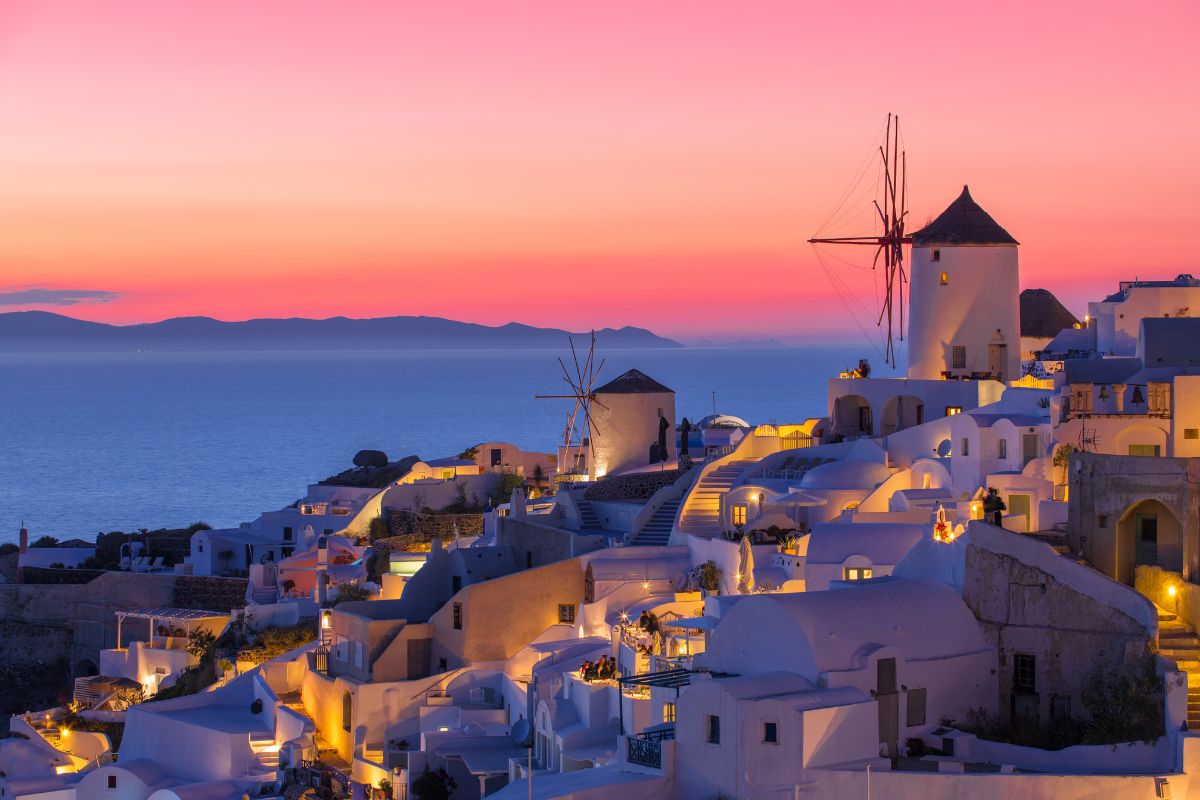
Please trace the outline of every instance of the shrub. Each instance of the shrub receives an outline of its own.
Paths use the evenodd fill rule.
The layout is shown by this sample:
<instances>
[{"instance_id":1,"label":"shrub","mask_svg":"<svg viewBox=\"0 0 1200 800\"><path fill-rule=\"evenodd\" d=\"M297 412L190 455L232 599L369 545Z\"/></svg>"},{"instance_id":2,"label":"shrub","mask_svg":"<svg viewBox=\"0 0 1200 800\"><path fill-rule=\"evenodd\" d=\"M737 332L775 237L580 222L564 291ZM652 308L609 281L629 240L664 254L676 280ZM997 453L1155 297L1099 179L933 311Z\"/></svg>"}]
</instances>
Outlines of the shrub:
<instances>
[{"instance_id":1,"label":"shrub","mask_svg":"<svg viewBox=\"0 0 1200 800\"><path fill-rule=\"evenodd\" d=\"M19 546L14 543L4 543L0 545L0 556L8 555L10 554L19 552Z\"/></svg>"},{"instance_id":2,"label":"shrub","mask_svg":"<svg viewBox=\"0 0 1200 800\"><path fill-rule=\"evenodd\" d=\"M213 633L201 628L189 632L187 648L188 653L196 657L203 662L209 660L215 651L216 645L216 638Z\"/></svg>"},{"instance_id":3,"label":"shrub","mask_svg":"<svg viewBox=\"0 0 1200 800\"><path fill-rule=\"evenodd\" d=\"M1134 663L1118 667L1097 661L1085 681L1081 695L1083 707L1092 718L1084 725L1083 740L1087 744L1111 744L1135 741L1147 741L1153 743L1164 734L1163 687L1155 668L1155 657L1148 646Z\"/></svg>"},{"instance_id":4,"label":"shrub","mask_svg":"<svg viewBox=\"0 0 1200 800\"><path fill-rule=\"evenodd\" d=\"M435 771L431 771L427 765L421 775L411 784L415 800L449 800L452 793L457 787L456 782L443 767Z\"/></svg>"},{"instance_id":5,"label":"shrub","mask_svg":"<svg viewBox=\"0 0 1200 800\"><path fill-rule=\"evenodd\" d=\"M700 588L709 591L715 591L719 590L722 576L722 571L713 560L708 560L697 569L697 582Z\"/></svg>"},{"instance_id":6,"label":"shrub","mask_svg":"<svg viewBox=\"0 0 1200 800\"><path fill-rule=\"evenodd\" d=\"M55 547L59 544L59 540L53 536L45 535L47 536L42 536L32 542L31 547L40 548L46 548Z\"/></svg>"}]
</instances>

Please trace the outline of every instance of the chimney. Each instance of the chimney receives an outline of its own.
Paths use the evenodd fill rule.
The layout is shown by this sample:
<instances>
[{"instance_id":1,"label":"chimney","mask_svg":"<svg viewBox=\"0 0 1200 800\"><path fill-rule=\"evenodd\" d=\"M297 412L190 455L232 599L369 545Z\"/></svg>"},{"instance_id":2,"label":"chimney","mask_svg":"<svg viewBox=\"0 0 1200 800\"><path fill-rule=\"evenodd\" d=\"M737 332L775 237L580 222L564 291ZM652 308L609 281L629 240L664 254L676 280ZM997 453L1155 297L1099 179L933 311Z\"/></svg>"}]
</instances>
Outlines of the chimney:
<instances>
[{"instance_id":1,"label":"chimney","mask_svg":"<svg viewBox=\"0 0 1200 800\"><path fill-rule=\"evenodd\" d=\"M19 534L19 551L22 555L27 552L29 547L29 536L28 531L25 527L21 527Z\"/></svg>"}]
</instances>

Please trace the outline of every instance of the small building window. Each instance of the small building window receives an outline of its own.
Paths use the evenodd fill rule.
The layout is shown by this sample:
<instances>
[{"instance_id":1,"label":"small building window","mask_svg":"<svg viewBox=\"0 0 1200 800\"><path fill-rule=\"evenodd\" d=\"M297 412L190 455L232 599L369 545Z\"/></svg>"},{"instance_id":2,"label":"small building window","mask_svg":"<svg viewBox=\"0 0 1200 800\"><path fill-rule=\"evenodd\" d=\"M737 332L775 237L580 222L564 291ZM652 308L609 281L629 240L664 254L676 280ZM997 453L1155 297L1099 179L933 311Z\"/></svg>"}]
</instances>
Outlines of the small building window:
<instances>
[{"instance_id":1,"label":"small building window","mask_svg":"<svg viewBox=\"0 0 1200 800\"><path fill-rule=\"evenodd\" d=\"M969 438L965 437L962 440L961 455L965 457L970 456L969 443Z\"/></svg>"},{"instance_id":2,"label":"small building window","mask_svg":"<svg viewBox=\"0 0 1200 800\"><path fill-rule=\"evenodd\" d=\"M452 575L452 594L458 593L462 588L462 577L458 575Z\"/></svg>"},{"instance_id":3,"label":"small building window","mask_svg":"<svg viewBox=\"0 0 1200 800\"><path fill-rule=\"evenodd\" d=\"M706 742L710 744L720 744L720 719L718 715L707 715L707 729Z\"/></svg>"},{"instance_id":4,"label":"small building window","mask_svg":"<svg viewBox=\"0 0 1200 800\"><path fill-rule=\"evenodd\" d=\"M663 710L663 722L674 722L676 719L676 707L674 702L669 701L664 703Z\"/></svg>"},{"instance_id":5,"label":"small building window","mask_svg":"<svg viewBox=\"0 0 1200 800\"><path fill-rule=\"evenodd\" d=\"M107 789L114 789L118 788L117 783L117 775L107 775Z\"/></svg>"},{"instance_id":6,"label":"small building window","mask_svg":"<svg viewBox=\"0 0 1200 800\"><path fill-rule=\"evenodd\" d=\"M1052 722L1061 724L1070 721L1071 717L1071 696L1066 694L1051 694L1050 699L1050 717Z\"/></svg>"},{"instance_id":7,"label":"small building window","mask_svg":"<svg viewBox=\"0 0 1200 800\"><path fill-rule=\"evenodd\" d=\"M490 465L493 467L497 467L502 466L503 462L501 448L492 448L490 452Z\"/></svg>"},{"instance_id":8,"label":"small building window","mask_svg":"<svg viewBox=\"0 0 1200 800\"><path fill-rule=\"evenodd\" d=\"M926 714L927 690L924 688L909 689L907 695L906 718L906 723L907 727L913 727L925 725L926 720Z\"/></svg>"},{"instance_id":9,"label":"small building window","mask_svg":"<svg viewBox=\"0 0 1200 800\"><path fill-rule=\"evenodd\" d=\"M1107 528L1109 520L1108 515L1100 514L1097 518L1097 528Z\"/></svg>"},{"instance_id":10,"label":"small building window","mask_svg":"<svg viewBox=\"0 0 1200 800\"><path fill-rule=\"evenodd\" d=\"M961 345L954 345L951 349L951 355L952 361L951 365L952 369L966 369L966 347Z\"/></svg>"},{"instance_id":11,"label":"small building window","mask_svg":"<svg viewBox=\"0 0 1200 800\"><path fill-rule=\"evenodd\" d=\"M293 540L293 528L290 526L284 526L283 531L283 540L289 542Z\"/></svg>"},{"instance_id":12,"label":"small building window","mask_svg":"<svg viewBox=\"0 0 1200 800\"><path fill-rule=\"evenodd\" d=\"M576 617L576 608L574 604L558 604L558 620L560 624L567 624L574 625Z\"/></svg>"},{"instance_id":13,"label":"small building window","mask_svg":"<svg viewBox=\"0 0 1200 800\"><path fill-rule=\"evenodd\" d=\"M1032 693L1036 691L1036 666L1035 655L1016 653L1013 659L1014 672L1013 677L1013 690L1017 692Z\"/></svg>"},{"instance_id":14,"label":"small building window","mask_svg":"<svg viewBox=\"0 0 1200 800\"><path fill-rule=\"evenodd\" d=\"M857 581L869 579L873 576L873 570L869 567L843 567L843 580L850 581Z\"/></svg>"},{"instance_id":15,"label":"small building window","mask_svg":"<svg viewBox=\"0 0 1200 800\"><path fill-rule=\"evenodd\" d=\"M440 674L448 671L448 663L446 658L442 657L443 658L439 658L438 670Z\"/></svg>"},{"instance_id":16,"label":"small building window","mask_svg":"<svg viewBox=\"0 0 1200 800\"><path fill-rule=\"evenodd\" d=\"M961 406L945 406L945 415L947 417L956 415L961 414L963 410Z\"/></svg>"},{"instance_id":17,"label":"small building window","mask_svg":"<svg viewBox=\"0 0 1200 800\"><path fill-rule=\"evenodd\" d=\"M949 277L947 272L944 271L940 273L940 286L947 286L949 282Z\"/></svg>"},{"instance_id":18,"label":"small building window","mask_svg":"<svg viewBox=\"0 0 1200 800\"><path fill-rule=\"evenodd\" d=\"M458 602L454 602L452 610L453 618L453 628L457 630L462 630L462 604Z\"/></svg>"},{"instance_id":19,"label":"small building window","mask_svg":"<svg viewBox=\"0 0 1200 800\"><path fill-rule=\"evenodd\" d=\"M998 460L1007 460L1007 440L1002 438L998 440L997 453Z\"/></svg>"},{"instance_id":20,"label":"small building window","mask_svg":"<svg viewBox=\"0 0 1200 800\"><path fill-rule=\"evenodd\" d=\"M732 524L736 526L742 526L746 525L748 507L747 504L734 504L732 507Z\"/></svg>"},{"instance_id":21,"label":"small building window","mask_svg":"<svg viewBox=\"0 0 1200 800\"><path fill-rule=\"evenodd\" d=\"M777 722L764 722L763 727L763 742L769 744L779 744Z\"/></svg>"},{"instance_id":22,"label":"small building window","mask_svg":"<svg viewBox=\"0 0 1200 800\"><path fill-rule=\"evenodd\" d=\"M1185 428L1184 433L1184 439L1194 440L1200 439L1200 429L1196 428Z\"/></svg>"},{"instance_id":23,"label":"small building window","mask_svg":"<svg viewBox=\"0 0 1200 800\"><path fill-rule=\"evenodd\" d=\"M931 252L931 262L940 262L940 249L934 248ZM946 273L941 273L944 275Z\"/></svg>"},{"instance_id":24,"label":"small building window","mask_svg":"<svg viewBox=\"0 0 1200 800\"><path fill-rule=\"evenodd\" d=\"M1155 457L1160 456L1160 445L1130 444L1128 448L1130 456Z\"/></svg>"}]
</instances>

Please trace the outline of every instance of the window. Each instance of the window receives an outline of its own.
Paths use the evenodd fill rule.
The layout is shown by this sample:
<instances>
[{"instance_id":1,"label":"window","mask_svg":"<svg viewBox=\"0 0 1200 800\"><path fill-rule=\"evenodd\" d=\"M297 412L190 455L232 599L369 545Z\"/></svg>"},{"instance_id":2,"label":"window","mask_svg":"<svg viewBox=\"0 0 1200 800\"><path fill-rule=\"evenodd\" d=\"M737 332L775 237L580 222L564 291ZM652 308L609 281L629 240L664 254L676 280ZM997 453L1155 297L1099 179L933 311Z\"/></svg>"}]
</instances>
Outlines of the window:
<instances>
[{"instance_id":1,"label":"window","mask_svg":"<svg viewBox=\"0 0 1200 800\"><path fill-rule=\"evenodd\" d=\"M965 457L970 455L969 448L969 439L965 437L962 440L961 455Z\"/></svg>"},{"instance_id":2,"label":"window","mask_svg":"<svg viewBox=\"0 0 1200 800\"><path fill-rule=\"evenodd\" d=\"M966 369L966 346L954 345L951 349L952 363L951 365L952 369Z\"/></svg>"},{"instance_id":3,"label":"window","mask_svg":"<svg viewBox=\"0 0 1200 800\"><path fill-rule=\"evenodd\" d=\"M108 775L107 778L107 789L117 789L117 775Z\"/></svg>"},{"instance_id":4,"label":"window","mask_svg":"<svg viewBox=\"0 0 1200 800\"><path fill-rule=\"evenodd\" d=\"M945 406L945 415L946 417L957 415L962 413L962 406Z\"/></svg>"},{"instance_id":5,"label":"window","mask_svg":"<svg viewBox=\"0 0 1200 800\"><path fill-rule=\"evenodd\" d=\"M452 610L453 616L453 628L457 630L462 630L462 604L458 602L454 602Z\"/></svg>"},{"instance_id":6,"label":"window","mask_svg":"<svg viewBox=\"0 0 1200 800\"><path fill-rule=\"evenodd\" d=\"M343 695L342 702L342 726L344 731L350 731L352 727L352 707L353 701L350 692L346 691Z\"/></svg>"},{"instance_id":7,"label":"window","mask_svg":"<svg viewBox=\"0 0 1200 800\"><path fill-rule=\"evenodd\" d=\"M532 551L526 550L526 568L532 568L533 564L533 556Z\"/></svg>"},{"instance_id":8,"label":"window","mask_svg":"<svg viewBox=\"0 0 1200 800\"><path fill-rule=\"evenodd\" d=\"M947 286L949 282L949 278L948 273L944 271L940 273L940 286Z\"/></svg>"},{"instance_id":9,"label":"window","mask_svg":"<svg viewBox=\"0 0 1200 800\"><path fill-rule=\"evenodd\" d=\"M558 620L560 624L567 624L574 625L576 617L576 607L572 604L558 604Z\"/></svg>"},{"instance_id":10,"label":"window","mask_svg":"<svg viewBox=\"0 0 1200 800\"><path fill-rule=\"evenodd\" d=\"M872 568L868 567L845 567L843 570L843 580L850 581L856 581L870 579L873 573Z\"/></svg>"},{"instance_id":11,"label":"window","mask_svg":"<svg viewBox=\"0 0 1200 800\"><path fill-rule=\"evenodd\" d=\"M1036 664L1034 655L1014 653L1014 661L1013 688L1014 692L1033 693L1036 689Z\"/></svg>"},{"instance_id":12,"label":"window","mask_svg":"<svg viewBox=\"0 0 1200 800\"><path fill-rule=\"evenodd\" d=\"M927 701L925 688L915 688L909 690L907 694L906 721L907 727L914 727L924 725L926 720L926 703Z\"/></svg>"},{"instance_id":13,"label":"window","mask_svg":"<svg viewBox=\"0 0 1200 800\"><path fill-rule=\"evenodd\" d=\"M1066 722L1071 719L1071 696L1064 694L1051 694L1050 699L1050 716L1052 721L1060 723Z\"/></svg>"},{"instance_id":14,"label":"window","mask_svg":"<svg viewBox=\"0 0 1200 800\"><path fill-rule=\"evenodd\" d=\"M940 262L940 249L935 248L931 252L931 262Z\"/></svg>"},{"instance_id":15,"label":"window","mask_svg":"<svg viewBox=\"0 0 1200 800\"><path fill-rule=\"evenodd\" d=\"M499 448L492 448L490 451L490 465L493 467L497 467L502 466L502 450Z\"/></svg>"},{"instance_id":16,"label":"window","mask_svg":"<svg viewBox=\"0 0 1200 800\"><path fill-rule=\"evenodd\" d=\"M1007 460L1007 440L1002 438L998 440L998 449L997 456L999 460Z\"/></svg>"},{"instance_id":17,"label":"window","mask_svg":"<svg viewBox=\"0 0 1200 800\"><path fill-rule=\"evenodd\" d=\"M1100 514L1097 518L1097 528L1108 528L1108 515Z\"/></svg>"},{"instance_id":18,"label":"window","mask_svg":"<svg viewBox=\"0 0 1200 800\"><path fill-rule=\"evenodd\" d=\"M746 524L748 507L747 504L734 504L732 507L732 524L736 526L743 526Z\"/></svg>"},{"instance_id":19,"label":"window","mask_svg":"<svg viewBox=\"0 0 1200 800\"><path fill-rule=\"evenodd\" d=\"M293 528L290 526L285 526L283 529L283 540L289 542L293 540Z\"/></svg>"},{"instance_id":20,"label":"window","mask_svg":"<svg viewBox=\"0 0 1200 800\"><path fill-rule=\"evenodd\" d=\"M1160 445L1130 444L1128 448L1130 456L1157 457L1160 456Z\"/></svg>"},{"instance_id":21,"label":"window","mask_svg":"<svg viewBox=\"0 0 1200 800\"><path fill-rule=\"evenodd\" d=\"M764 722L763 727L763 742L769 744L779 744L777 722Z\"/></svg>"},{"instance_id":22,"label":"window","mask_svg":"<svg viewBox=\"0 0 1200 800\"><path fill-rule=\"evenodd\" d=\"M707 731L706 742L710 744L720 744L720 718L716 715L707 715Z\"/></svg>"},{"instance_id":23,"label":"window","mask_svg":"<svg viewBox=\"0 0 1200 800\"><path fill-rule=\"evenodd\" d=\"M1200 429L1196 428L1185 428L1184 433L1184 439L1193 440L1200 439Z\"/></svg>"},{"instance_id":24,"label":"window","mask_svg":"<svg viewBox=\"0 0 1200 800\"><path fill-rule=\"evenodd\" d=\"M663 711L663 722L674 722L676 719L676 711L675 702L664 702Z\"/></svg>"},{"instance_id":25,"label":"window","mask_svg":"<svg viewBox=\"0 0 1200 800\"><path fill-rule=\"evenodd\" d=\"M439 658L438 671L441 673L448 671L448 663L446 658L442 657L443 658Z\"/></svg>"},{"instance_id":26,"label":"window","mask_svg":"<svg viewBox=\"0 0 1200 800\"><path fill-rule=\"evenodd\" d=\"M453 575L451 581L452 579L452 594L456 594L458 592L462 589L462 577L457 575Z\"/></svg>"}]
</instances>

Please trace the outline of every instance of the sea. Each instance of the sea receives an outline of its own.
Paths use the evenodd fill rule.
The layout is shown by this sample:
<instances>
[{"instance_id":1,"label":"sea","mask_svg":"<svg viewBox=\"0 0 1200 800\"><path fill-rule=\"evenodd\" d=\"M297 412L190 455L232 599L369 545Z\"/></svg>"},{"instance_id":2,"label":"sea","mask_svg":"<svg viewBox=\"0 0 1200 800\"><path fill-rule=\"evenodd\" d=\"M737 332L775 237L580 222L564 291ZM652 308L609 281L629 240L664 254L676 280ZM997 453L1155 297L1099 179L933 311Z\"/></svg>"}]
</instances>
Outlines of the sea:
<instances>
[{"instance_id":1,"label":"sea","mask_svg":"<svg viewBox=\"0 0 1200 800\"><path fill-rule=\"evenodd\" d=\"M428 459L449 456L483 441L508 441L530 450L553 451L561 439L570 401L535 399L536 394L569 394L559 363L570 351L403 351L0 355L0 542L15 541L22 524L36 536L92 539L101 531L185 526L196 521L227 528L287 505L303 495L306 486L349 467L357 450L380 449L394 460L413 453ZM677 416L697 420L717 410L756 423L794 422L825 414L827 379L854 366L870 347L833 345L760 349L705 348L605 350L598 384L636 367L676 391ZM876 375L895 374L876 365Z\"/></svg>"}]
</instances>

